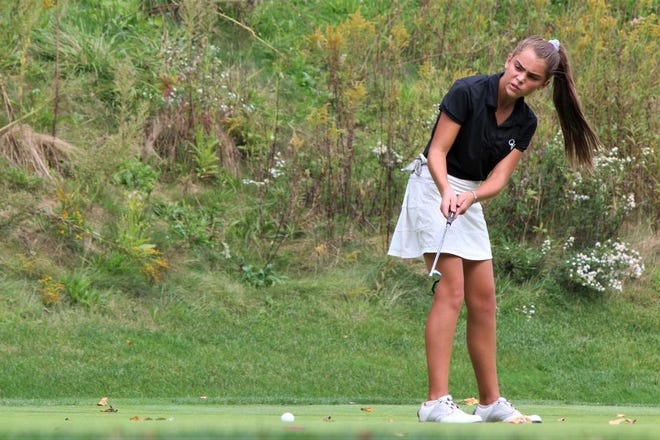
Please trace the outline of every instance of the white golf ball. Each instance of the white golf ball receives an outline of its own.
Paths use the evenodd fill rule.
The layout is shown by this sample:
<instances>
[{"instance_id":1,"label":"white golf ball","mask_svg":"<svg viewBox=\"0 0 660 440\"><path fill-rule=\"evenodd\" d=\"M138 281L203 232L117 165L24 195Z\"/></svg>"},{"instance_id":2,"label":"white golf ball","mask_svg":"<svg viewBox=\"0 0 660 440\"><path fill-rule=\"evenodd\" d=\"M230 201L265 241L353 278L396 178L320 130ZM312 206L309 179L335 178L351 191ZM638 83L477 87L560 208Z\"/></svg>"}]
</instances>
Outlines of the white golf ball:
<instances>
[{"instance_id":1,"label":"white golf ball","mask_svg":"<svg viewBox=\"0 0 660 440\"><path fill-rule=\"evenodd\" d=\"M293 414L289 412L286 412L281 415L281 421L284 422L294 422L295 418Z\"/></svg>"}]
</instances>

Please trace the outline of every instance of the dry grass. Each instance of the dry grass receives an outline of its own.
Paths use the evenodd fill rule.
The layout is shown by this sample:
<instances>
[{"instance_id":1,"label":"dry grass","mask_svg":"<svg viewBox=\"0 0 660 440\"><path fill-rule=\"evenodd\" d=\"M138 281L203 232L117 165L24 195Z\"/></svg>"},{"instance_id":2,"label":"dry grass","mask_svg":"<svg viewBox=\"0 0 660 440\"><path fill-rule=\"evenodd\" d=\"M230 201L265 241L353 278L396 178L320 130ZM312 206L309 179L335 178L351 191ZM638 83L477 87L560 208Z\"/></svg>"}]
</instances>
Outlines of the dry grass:
<instances>
[{"instance_id":1,"label":"dry grass","mask_svg":"<svg viewBox=\"0 0 660 440\"><path fill-rule=\"evenodd\" d=\"M52 179L54 176L53 171L62 175L70 174L73 158L78 152L77 148L63 140L53 136L36 132L27 124L17 124L8 128L0 134L0 154L11 165L45 178Z\"/></svg>"}]
</instances>

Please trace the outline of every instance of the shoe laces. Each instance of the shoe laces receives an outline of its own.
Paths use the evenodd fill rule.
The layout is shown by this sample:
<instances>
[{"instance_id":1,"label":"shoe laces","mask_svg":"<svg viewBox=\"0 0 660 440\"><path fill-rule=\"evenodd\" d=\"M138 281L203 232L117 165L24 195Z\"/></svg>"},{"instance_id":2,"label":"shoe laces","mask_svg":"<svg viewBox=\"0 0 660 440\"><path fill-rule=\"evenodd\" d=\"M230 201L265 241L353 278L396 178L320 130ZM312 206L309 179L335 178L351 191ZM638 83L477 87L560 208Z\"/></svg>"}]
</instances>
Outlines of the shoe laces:
<instances>
[{"instance_id":1,"label":"shoe laces","mask_svg":"<svg viewBox=\"0 0 660 440\"><path fill-rule=\"evenodd\" d=\"M458 408L457 406L451 397L450 397L442 400L443 404L447 405L448 406L453 410L457 409Z\"/></svg>"},{"instance_id":2,"label":"shoe laces","mask_svg":"<svg viewBox=\"0 0 660 440\"><path fill-rule=\"evenodd\" d=\"M514 409L515 409L512 403L510 402L506 399L501 397L497 402L499 404L503 404L509 408Z\"/></svg>"}]
</instances>

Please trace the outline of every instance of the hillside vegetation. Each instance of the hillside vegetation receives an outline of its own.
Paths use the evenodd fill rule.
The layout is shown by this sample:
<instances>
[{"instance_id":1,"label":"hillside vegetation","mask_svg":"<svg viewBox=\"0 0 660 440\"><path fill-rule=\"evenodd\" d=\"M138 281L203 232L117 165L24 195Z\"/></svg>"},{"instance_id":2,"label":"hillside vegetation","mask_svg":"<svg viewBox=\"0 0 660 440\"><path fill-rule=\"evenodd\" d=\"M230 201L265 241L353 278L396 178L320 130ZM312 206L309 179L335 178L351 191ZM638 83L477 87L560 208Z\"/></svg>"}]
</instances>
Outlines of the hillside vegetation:
<instances>
[{"instance_id":1,"label":"hillside vegetation","mask_svg":"<svg viewBox=\"0 0 660 440\"><path fill-rule=\"evenodd\" d=\"M549 93L542 92L528 100L540 118L537 136L505 192L485 205L493 242L498 282L501 380L508 396L532 400L657 404L660 271L657 267L660 210L658 132L658 22L656 1L474 1L469 8L455 1L311 1L130 0L86 1L19 0L0 3L0 186L4 195L0 204L0 370L0 398L23 399L106 395L208 397L229 401L417 401L424 393L423 324L431 296L421 263L392 260L385 255L408 177L399 170L423 149L436 117L438 102L455 79L469 74L497 72L515 43L530 34L559 39L568 51L584 111L604 143L592 172L570 168L563 156L563 143ZM460 329L452 375L458 397L476 392Z\"/></svg>"}]
</instances>

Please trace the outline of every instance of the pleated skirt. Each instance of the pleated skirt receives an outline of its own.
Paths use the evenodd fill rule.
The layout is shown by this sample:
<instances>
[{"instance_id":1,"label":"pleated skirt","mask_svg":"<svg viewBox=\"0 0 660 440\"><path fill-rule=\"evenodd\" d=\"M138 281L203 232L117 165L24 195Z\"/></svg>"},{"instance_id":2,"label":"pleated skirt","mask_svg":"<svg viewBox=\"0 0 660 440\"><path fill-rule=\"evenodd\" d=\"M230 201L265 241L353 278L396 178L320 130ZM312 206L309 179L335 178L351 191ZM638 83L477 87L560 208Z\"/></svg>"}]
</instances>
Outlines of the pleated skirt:
<instances>
[{"instance_id":1,"label":"pleated skirt","mask_svg":"<svg viewBox=\"0 0 660 440\"><path fill-rule=\"evenodd\" d=\"M409 259L422 257L426 253L436 253L446 226L446 220L440 210L441 196L427 166L423 165L418 174L412 171L407 185L399 217L388 251L388 255ZM492 259L492 254L487 226L481 204L476 202L466 212L455 219L447 232L441 253L452 254L468 260L485 260ZM448 175L449 183L457 194L474 190L479 186L480 182L460 179Z\"/></svg>"}]
</instances>

